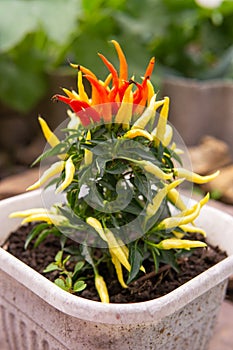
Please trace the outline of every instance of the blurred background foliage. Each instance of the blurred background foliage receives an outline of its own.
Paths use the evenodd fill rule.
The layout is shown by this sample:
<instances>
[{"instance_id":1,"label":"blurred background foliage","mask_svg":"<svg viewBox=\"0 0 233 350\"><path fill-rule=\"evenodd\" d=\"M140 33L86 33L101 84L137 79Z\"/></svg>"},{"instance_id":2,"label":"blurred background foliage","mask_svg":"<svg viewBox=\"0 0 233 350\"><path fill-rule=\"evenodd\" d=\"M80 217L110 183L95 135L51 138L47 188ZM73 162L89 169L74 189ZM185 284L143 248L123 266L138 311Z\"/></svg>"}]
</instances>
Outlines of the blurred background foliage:
<instances>
[{"instance_id":1,"label":"blurred background foliage","mask_svg":"<svg viewBox=\"0 0 233 350\"><path fill-rule=\"evenodd\" d=\"M131 69L130 73L139 76L143 75L146 63L152 55L158 60L154 76L158 88L161 77L172 75L200 79L233 79L233 0L225 0L217 9L208 9L198 6L194 0L65 0L0 0L0 102L18 111L26 112L35 106L48 90L48 75L62 69L70 73L69 62L79 63L95 70L99 76L108 74L106 70L96 53L101 52L109 58L113 63L117 62L113 46L108 42L112 39L118 40L124 49Z\"/></svg>"}]
</instances>

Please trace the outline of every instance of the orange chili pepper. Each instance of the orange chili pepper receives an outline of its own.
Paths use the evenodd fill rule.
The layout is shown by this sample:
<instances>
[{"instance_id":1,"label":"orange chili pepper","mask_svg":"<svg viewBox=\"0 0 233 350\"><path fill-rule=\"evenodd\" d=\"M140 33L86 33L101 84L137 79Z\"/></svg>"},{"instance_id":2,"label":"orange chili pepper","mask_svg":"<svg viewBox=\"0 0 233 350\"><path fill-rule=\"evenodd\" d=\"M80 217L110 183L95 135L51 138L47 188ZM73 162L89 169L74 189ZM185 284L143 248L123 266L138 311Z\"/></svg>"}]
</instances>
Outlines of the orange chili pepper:
<instances>
[{"instance_id":1,"label":"orange chili pepper","mask_svg":"<svg viewBox=\"0 0 233 350\"><path fill-rule=\"evenodd\" d=\"M112 79L112 75L110 72L109 74L105 80L103 85L105 85L103 86L107 88L109 85Z\"/></svg>"},{"instance_id":2,"label":"orange chili pepper","mask_svg":"<svg viewBox=\"0 0 233 350\"><path fill-rule=\"evenodd\" d=\"M92 104L95 105L103 103L108 103L109 101L107 91L105 87L99 83L99 81L94 78L90 75L85 75L85 76L91 84L92 86Z\"/></svg>"},{"instance_id":3,"label":"orange chili pepper","mask_svg":"<svg viewBox=\"0 0 233 350\"><path fill-rule=\"evenodd\" d=\"M144 79L142 85L143 90L142 91L142 97L140 101L137 103L141 106L145 106L148 98L148 89L147 80L150 78L148 77Z\"/></svg>"},{"instance_id":4,"label":"orange chili pepper","mask_svg":"<svg viewBox=\"0 0 233 350\"><path fill-rule=\"evenodd\" d=\"M80 65L74 64L71 63L70 66L79 70L84 74L86 74L90 75L97 80L97 77L96 76L92 71L85 67Z\"/></svg>"},{"instance_id":5,"label":"orange chili pepper","mask_svg":"<svg viewBox=\"0 0 233 350\"><path fill-rule=\"evenodd\" d=\"M102 115L103 120L108 123L112 121L111 104L110 106L109 101L108 94L106 88L102 85L101 85L99 81L95 79L91 76L85 75L85 76L90 82L92 86L92 105L96 105L97 110L99 110Z\"/></svg>"},{"instance_id":6,"label":"orange chili pepper","mask_svg":"<svg viewBox=\"0 0 233 350\"><path fill-rule=\"evenodd\" d=\"M127 80L128 78L128 67L126 58L118 42L114 40L110 41L113 43L117 52L120 64L120 70L119 68L120 73L119 74L119 78L122 80Z\"/></svg>"},{"instance_id":7,"label":"orange chili pepper","mask_svg":"<svg viewBox=\"0 0 233 350\"><path fill-rule=\"evenodd\" d=\"M119 80L117 71L110 61L103 55L99 53L98 52L98 56L102 59L103 62L106 66L112 75L113 83L114 86L118 86L119 84Z\"/></svg>"},{"instance_id":8,"label":"orange chili pepper","mask_svg":"<svg viewBox=\"0 0 233 350\"><path fill-rule=\"evenodd\" d=\"M150 78L152 74L154 68L155 62L155 57L152 57L146 69L146 71L144 77L146 79Z\"/></svg>"}]
</instances>

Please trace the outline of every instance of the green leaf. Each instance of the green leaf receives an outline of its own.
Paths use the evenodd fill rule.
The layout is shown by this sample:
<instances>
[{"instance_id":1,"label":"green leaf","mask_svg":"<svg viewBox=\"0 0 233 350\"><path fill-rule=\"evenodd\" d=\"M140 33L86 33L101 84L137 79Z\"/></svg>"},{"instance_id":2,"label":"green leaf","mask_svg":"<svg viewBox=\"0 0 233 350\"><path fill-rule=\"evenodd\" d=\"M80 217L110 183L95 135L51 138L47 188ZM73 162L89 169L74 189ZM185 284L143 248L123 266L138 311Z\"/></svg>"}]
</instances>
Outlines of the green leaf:
<instances>
[{"instance_id":1,"label":"green leaf","mask_svg":"<svg viewBox=\"0 0 233 350\"><path fill-rule=\"evenodd\" d=\"M80 251L79 247L72 245L73 246L64 247L63 251L64 249L64 253L65 252L71 255L76 256L80 256Z\"/></svg>"},{"instance_id":2,"label":"green leaf","mask_svg":"<svg viewBox=\"0 0 233 350\"><path fill-rule=\"evenodd\" d=\"M27 249L30 242L41 232L45 229L49 227L50 226L46 223L41 223L34 227L27 237L25 243L24 248Z\"/></svg>"},{"instance_id":3,"label":"green leaf","mask_svg":"<svg viewBox=\"0 0 233 350\"><path fill-rule=\"evenodd\" d=\"M34 244L34 248L38 247L46 238L51 232L51 230L43 230L39 235Z\"/></svg>"},{"instance_id":4,"label":"green leaf","mask_svg":"<svg viewBox=\"0 0 233 350\"><path fill-rule=\"evenodd\" d=\"M54 283L59 287L64 290L67 291L68 289L63 279L62 278L58 278L56 279L55 279Z\"/></svg>"},{"instance_id":5,"label":"green leaf","mask_svg":"<svg viewBox=\"0 0 233 350\"><path fill-rule=\"evenodd\" d=\"M137 188L140 194L141 194L150 202L152 201L153 197L153 192L151 188L151 184L149 181L148 177L147 177L143 174L139 174L138 172L134 172L134 184Z\"/></svg>"},{"instance_id":6,"label":"green leaf","mask_svg":"<svg viewBox=\"0 0 233 350\"><path fill-rule=\"evenodd\" d=\"M160 255L159 259L161 263L162 262L169 265L177 272L179 272L179 269L174 252L170 251L160 250Z\"/></svg>"},{"instance_id":7,"label":"green leaf","mask_svg":"<svg viewBox=\"0 0 233 350\"><path fill-rule=\"evenodd\" d=\"M65 265L69 260L71 256L69 254L62 262L63 266L65 266Z\"/></svg>"},{"instance_id":8,"label":"green leaf","mask_svg":"<svg viewBox=\"0 0 233 350\"><path fill-rule=\"evenodd\" d=\"M63 251L61 250L56 254L55 259L56 263L61 264L62 262Z\"/></svg>"},{"instance_id":9,"label":"green leaf","mask_svg":"<svg viewBox=\"0 0 233 350\"><path fill-rule=\"evenodd\" d=\"M106 172L112 174L123 174L129 167L130 166L123 161L119 159L118 161L117 159L112 162L107 163Z\"/></svg>"},{"instance_id":10,"label":"green leaf","mask_svg":"<svg viewBox=\"0 0 233 350\"><path fill-rule=\"evenodd\" d=\"M150 161L156 164L158 163L155 157L151 151L150 151L149 147L142 144L133 140L126 139L124 140L119 140L116 144L114 148L113 156L117 158L121 158L121 156L124 160L124 157L128 158L132 158L132 160L145 160Z\"/></svg>"},{"instance_id":11,"label":"green leaf","mask_svg":"<svg viewBox=\"0 0 233 350\"><path fill-rule=\"evenodd\" d=\"M142 212L143 209L137 201L133 200L123 209L122 208L122 212L129 213L137 216L138 215Z\"/></svg>"},{"instance_id":12,"label":"green leaf","mask_svg":"<svg viewBox=\"0 0 233 350\"><path fill-rule=\"evenodd\" d=\"M61 154L66 153L69 149L70 146L64 142L61 142L55 146L54 147L47 150L42 154L33 162L32 166L33 166L39 162L49 157L52 157Z\"/></svg>"},{"instance_id":13,"label":"green leaf","mask_svg":"<svg viewBox=\"0 0 233 350\"><path fill-rule=\"evenodd\" d=\"M140 268L142 264L143 259L143 255L139 247L138 248L137 240L136 242L130 245L129 254L129 259L131 267L131 269L129 273L129 278L128 276L127 284L128 284L138 275Z\"/></svg>"},{"instance_id":14,"label":"green leaf","mask_svg":"<svg viewBox=\"0 0 233 350\"><path fill-rule=\"evenodd\" d=\"M85 264L85 262L84 261L80 261L76 263L74 270L74 274L77 272L81 271Z\"/></svg>"},{"instance_id":15,"label":"green leaf","mask_svg":"<svg viewBox=\"0 0 233 350\"><path fill-rule=\"evenodd\" d=\"M76 292L80 292L85 289L87 285L86 284L84 281L80 280L79 280L74 284L73 289L73 291Z\"/></svg>"},{"instance_id":16,"label":"green leaf","mask_svg":"<svg viewBox=\"0 0 233 350\"><path fill-rule=\"evenodd\" d=\"M84 257L85 261L86 261L92 266L94 270L96 269L95 266L94 262L91 255L91 248L87 247L86 245L82 245L81 250L82 256Z\"/></svg>"},{"instance_id":17,"label":"green leaf","mask_svg":"<svg viewBox=\"0 0 233 350\"><path fill-rule=\"evenodd\" d=\"M77 29L77 20L81 13L80 1L74 0L66 0L66 2L60 0L56 0L56 6L54 6L54 1L49 0L45 1L29 1L23 0L19 1L13 0L1 0L0 5L0 30L1 34L0 41L0 50L5 51L10 49L20 42L27 34L40 30L42 28L48 38L60 45L64 45L67 41L72 33ZM13 13L18 15L12 16Z\"/></svg>"},{"instance_id":18,"label":"green leaf","mask_svg":"<svg viewBox=\"0 0 233 350\"><path fill-rule=\"evenodd\" d=\"M157 273L159 268L159 254L160 254L158 249L151 247L151 250L153 258L155 268L155 272Z\"/></svg>"},{"instance_id":19,"label":"green leaf","mask_svg":"<svg viewBox=\"0 0 233 350\"><path fill-rule=\"evenodd\" d=\"M49 264L43 271L45 273L51 272L56 270L60 270L59 269L56 263L53 262Z\"/></svg>"},{"instance_id":20,"label":"green leaf","mask_svg":"<svg viewBox=\"0 0 233 350\"><path fill-rule=\"evenodd\" d=\"M72 287L72 280L71 276L68 275L66 278L66 285L68 289L71 289Z\"/></svg>"}]
</instances>

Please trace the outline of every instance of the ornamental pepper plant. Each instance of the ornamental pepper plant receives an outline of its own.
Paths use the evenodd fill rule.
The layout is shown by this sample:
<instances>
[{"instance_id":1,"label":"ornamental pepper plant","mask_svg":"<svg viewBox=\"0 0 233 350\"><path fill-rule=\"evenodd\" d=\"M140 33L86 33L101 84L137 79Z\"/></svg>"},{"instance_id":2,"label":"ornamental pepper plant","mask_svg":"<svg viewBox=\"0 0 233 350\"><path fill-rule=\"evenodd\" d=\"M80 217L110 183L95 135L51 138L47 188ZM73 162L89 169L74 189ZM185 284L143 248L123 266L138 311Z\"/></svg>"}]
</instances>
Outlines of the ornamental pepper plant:
<instances>
[{"instance_id":1,"label":"ornamental pepper plant","mask_svg":"<svg viewBox=\"0 0 233 350\"><path fill-rule=\"evenodd\" d=\"M12 213L10 217L23 217L23 224L31 222L35 224L25 243L26 248L33 242L36 247L49 235L54 235L60 242L61 248L44 272L57 271L55 283L68 292L78 293L87 287L87 279L93 279L100 300L107 303L111 300L102 270L116 276L121 287L126 289L129 284L147 272L145 267L148 260L153 261L155 272L164 263L169 263L174 269L178 268L177 260L189 251L190 255L195 248L206 248L205 240L198 240L196 234L207 235L203 229L195 225L195 220L208 200L208 194L198 202L187 207L180 193L180 185L185 181L198 184L210 181L216 177L218 173L207 176L201 176L184 168L179 155L180 151L173 140L173 127L168 123L169 97L158 100L150 79L154 68L155 58L151 59L140 81L128 76L128 65L124 54L118 42L112 41L119 59L119 71L103 54L98 55L110 73L102 81L89 69L81 65L70 64L77 72L77 91L62 88L64 93L53 96L53 100L62 102L68 105L68 121L61 131L62 137L57 137L50 129L45 120L39 117L39 122L46 140L50 146L36 161L52 158L52 164L28 190L33 190L46 184L54 198L54 205L50 208L38 208ZM90 96L85 90L83 82L84 77L90 83L91 91ZM72 245L67 245L67 241L72 241Z\"/></svg>"}]
</instances>

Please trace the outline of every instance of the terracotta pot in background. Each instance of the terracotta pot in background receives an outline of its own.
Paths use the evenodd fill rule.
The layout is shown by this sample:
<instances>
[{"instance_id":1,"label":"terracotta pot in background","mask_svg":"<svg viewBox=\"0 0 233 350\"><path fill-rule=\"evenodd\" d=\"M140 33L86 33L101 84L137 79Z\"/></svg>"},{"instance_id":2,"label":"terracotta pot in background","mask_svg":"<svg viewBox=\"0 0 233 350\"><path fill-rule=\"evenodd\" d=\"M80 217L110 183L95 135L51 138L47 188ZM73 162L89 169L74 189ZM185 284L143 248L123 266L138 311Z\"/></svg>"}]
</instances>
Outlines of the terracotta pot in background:
<instances>
[{"instance_id":1,"label":"terracotta pot in background","mask_svg":"<svg viewBox=\"0 0 233 350\"><path fill-rule=\"evenodd\" d=\"M179 133L183 138L185 143L189 146L196 145L204 135L212 135L224 141L229 145L232 155L233 153L233 82L220 80L198 81L190 79L170 77L162 81L161 96L170 96L170 105L169 120L171 124L175 126Z\"/></svg>"}]
</instances>

